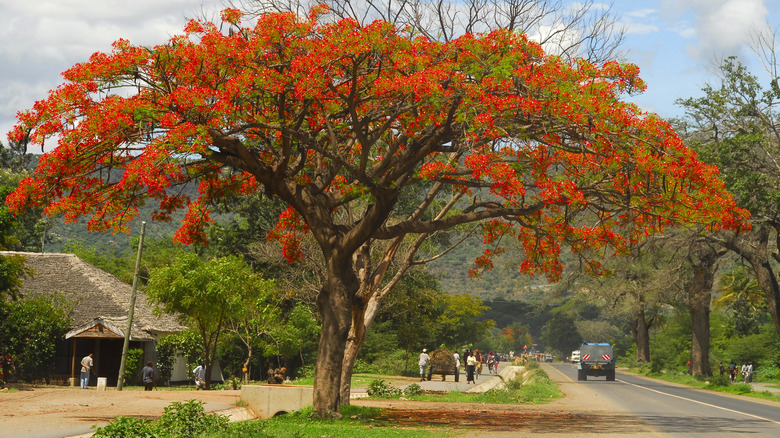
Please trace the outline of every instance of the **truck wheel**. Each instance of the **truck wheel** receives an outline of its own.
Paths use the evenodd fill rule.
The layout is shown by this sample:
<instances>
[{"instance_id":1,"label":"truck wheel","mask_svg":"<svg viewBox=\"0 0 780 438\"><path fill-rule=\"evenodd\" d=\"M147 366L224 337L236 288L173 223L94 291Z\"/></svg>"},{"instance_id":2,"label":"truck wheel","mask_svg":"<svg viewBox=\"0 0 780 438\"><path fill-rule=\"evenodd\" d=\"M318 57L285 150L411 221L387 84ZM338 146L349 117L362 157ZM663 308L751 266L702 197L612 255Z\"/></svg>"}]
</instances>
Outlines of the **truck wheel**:
<instances>
[{"instance_id":1,"label":"truck wheel","mask_svg":"<svg viewBox=\"0 0 780 438\"><path fill-rule=\"evenodd\" d=\"M615 370L609 370L606 376L606 380L609 381L614 381L615 379Z\"/></svg>"},{"instance_id":2,"label":"truck wheel","mask_svg":"<svg viewBox=\"0 0 780 438\"><path fill-rule=\"evenodd\" d=\"M455 382L459 382L459 371L457 367L456 367L454 371L454 380Z\"/></svg>"},{"instance_id":3,"label":"truck wheel","mask_svg":"<svg viewBox=\"0 0 780 438\"><path fill-rule=\"evenodd\" d=\"M577 377L578 381L585 381L587 380L587 376L584 370L579 370L578 368L578 372Z\"/></svg>"}]
</instances>

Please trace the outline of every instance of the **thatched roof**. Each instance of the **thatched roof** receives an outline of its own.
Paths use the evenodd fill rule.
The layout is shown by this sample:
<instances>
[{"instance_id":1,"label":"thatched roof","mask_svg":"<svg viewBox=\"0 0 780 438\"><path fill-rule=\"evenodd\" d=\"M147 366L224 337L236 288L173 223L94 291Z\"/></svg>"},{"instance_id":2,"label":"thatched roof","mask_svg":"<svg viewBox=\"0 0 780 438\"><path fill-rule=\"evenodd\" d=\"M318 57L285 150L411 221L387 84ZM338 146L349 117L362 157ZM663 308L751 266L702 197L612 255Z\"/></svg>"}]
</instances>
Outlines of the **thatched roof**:
<instances>
[{"instance_id":1,"label":"thatched roof","mask_svg":"<svg viewBox=\"0 0 780 438\"><path fill-rule=\"evenodd\" d=\"M65 297L73 306L70 316L73 320L70 336L93 329L97 325L112 332L116 332L123 337L127 326L127 318L132 287L110 274L95 267L72 254L13 252L0 252L4 255L20 255L26 258L25 266L33 270L33 275L24 277L20 293L22 297L48 295L55 293L63 293ZM146 295L138 289L131 333L131 339L140 341L157 339L159 334L179 332L185 330L172 315L155 316L146 301Z\"/></svg>"}]
</instances>

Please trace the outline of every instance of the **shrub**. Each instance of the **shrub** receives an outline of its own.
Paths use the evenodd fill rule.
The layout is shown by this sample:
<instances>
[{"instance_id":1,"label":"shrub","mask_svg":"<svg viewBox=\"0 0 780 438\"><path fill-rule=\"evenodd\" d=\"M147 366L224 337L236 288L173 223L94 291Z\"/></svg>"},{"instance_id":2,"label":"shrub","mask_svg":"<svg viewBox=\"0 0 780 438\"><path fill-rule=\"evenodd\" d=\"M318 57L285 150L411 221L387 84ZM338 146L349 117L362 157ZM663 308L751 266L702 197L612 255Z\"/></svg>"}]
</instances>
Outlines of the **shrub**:
<instances>
[{"instance_id":1,"label":"shrub","mask_svg":"<svg viewBox=\"0 0 780 438\"><path fill-rule=\"evenodd\" d=\"M145 438L193 438L204 433L215 433L226 430L228 417L217 414L205 414L202 401L190 400L186 402L175 402L165 408L162 417L154 423L148 420L125 417L119 417L103 427L97 429L93 437L100 438L117 438L122 437Z\"/></svg>"},{"instance_id":2,"label":"shrub","mask_svg":"<svg viewBox=\"0 0 780 438\"><path fill-rule=\"evenodd\" d=\"M383 379L373 379L369 384L367 390L368 395L374 397L380 397L385 398L396 397L400 395L401 391L399 388L391 386L388 382Z\"/></svg>"},{"instance_id":3,"label":"shrub","mask_svg":"<svg viewBox=\"0 0 780 438\"><path fill-rule=\"evenodd\" d=\"M717 374L712 376L708 378L709 383L706 387L708 388L713 387L727 387L731 384L730 379L727 373L722 374L724 375Z\"/></svg>"},{"instance_id":4,"label":"shrub","mask_svg":"<svg viewBox=\"0 0 780 438\"><path fill-rule=\"evenodd\" d=\"M152 424L150 420L130 417L117 417L105 426L97 429L93 436L96 438L119 438L123 437L144 438L156 438Z\"/></svg>"},{"instance_id":5,"label":"shrub","mask_svg":"<svg viewBox=\"0 0 780 438\"><path fill-rule=\"evenodd\" d=\"M403 392L405 396L414 396L421 395L423 394L423 390L419 384L414 383L409 385L405 388Z\"/></svg>"},{"instance_id":6,"label":"shrub","mask_svg":"<svg viewBox=\"0 0 780 438\"><path fill-rule=\"evenodd\" d=\"M144 351L141 349L129 349L125 363L124 384L131 384L140 382L140 371L142 367L142 363Z\"/></svg>"}]
</instances>

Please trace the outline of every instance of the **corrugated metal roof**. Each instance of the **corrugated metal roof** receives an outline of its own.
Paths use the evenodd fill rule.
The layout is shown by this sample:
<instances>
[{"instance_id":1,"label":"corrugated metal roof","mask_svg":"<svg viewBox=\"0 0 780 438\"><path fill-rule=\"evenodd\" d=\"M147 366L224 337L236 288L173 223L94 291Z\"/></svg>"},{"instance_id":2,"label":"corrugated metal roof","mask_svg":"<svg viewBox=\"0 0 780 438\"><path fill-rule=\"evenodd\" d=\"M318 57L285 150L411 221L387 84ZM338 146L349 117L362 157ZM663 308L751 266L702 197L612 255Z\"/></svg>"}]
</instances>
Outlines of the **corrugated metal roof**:
<instances>
[{"instance_id":1,"label":"corrugated metal roof","mask_svg":"<svg viewBox=\"0 0 780 438\"><path fill-rule=\"evenodd\" d=\"M69 316L74 320L71 327L75 331L82 331L94 325L97 320L101 320L124 333L127 326L127 318L132 287L110 274L84 261L72 254L16 252L1 251L2 255L20 255L26 258L25 265L33 270L33 276L24 276L20 293L22 297L48 295L60 292L74 306ZM138 290L131 334L131 339L140 341L157 339L159 334L180 332L185 329L174 316L165 314L158 316L154 315L143 291Z\"/></svg>"}]
</instances>

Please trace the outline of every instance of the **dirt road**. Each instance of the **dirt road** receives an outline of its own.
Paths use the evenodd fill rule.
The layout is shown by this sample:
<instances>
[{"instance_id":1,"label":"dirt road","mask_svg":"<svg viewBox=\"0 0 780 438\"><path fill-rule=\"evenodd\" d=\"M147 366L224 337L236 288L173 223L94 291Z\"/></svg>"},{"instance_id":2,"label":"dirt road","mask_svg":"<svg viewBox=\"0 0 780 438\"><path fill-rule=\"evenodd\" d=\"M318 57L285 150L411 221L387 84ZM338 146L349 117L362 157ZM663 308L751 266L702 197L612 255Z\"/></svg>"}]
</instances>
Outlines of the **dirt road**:
<instances>
[{"instance_id":1,"label":"dirt road","mask_svg":"<svg viewBox=\"0 0 780 438\"><path fill-rule=\"evenodd\" d=\"M118 416L130 416L146 418L157 418L162 414L165 407L176 401L184 401L195 399L203 401L205 410L209 412L235 408L240 396L240 391L157 390L146 392L142 390L131 390L117 391L111 388L104 391L98 391L94 388L87 389L64 387L39 387L27 386L18 391L0 393L0 438L59 438L84 434L95 431L90 428L96 424L101 426Z\"/></svg>"},{"instance_id":2,"label":"dirt road","mask_svg":"<svg viewBox=\"0 0 780 438\"><path fill-rule=\"evenodd\" d=\"M621 436L649 436L649 428L632 417L618 414L623 410L604 400L594 400L594 394L584 385L580 385L549 369L548 373L558 384L565 397L542 405L526 405L425 402L402 400L352 400L357 405L392 408L382 420L395 425L445 425L464 428L464 434L472 438L486 436L493 438L526 436L543 433L548 437L571 437L604 436L604 425L610 425L609 432ZM208 412L235 409L241 391L206 391L160 390L148 392L140 390L127 390L119 392L114 389L103 390L55 387L30 387L19 392L0 393L0 438L59 438L91 433L93 424L104 425L116 416L132 416L146 418L157 418L163 413L163 409L174 401L201 400ZM389 382L395 386L401 386L417 380L400 378L398 382Z\"/></svg>"}]
</instances>

